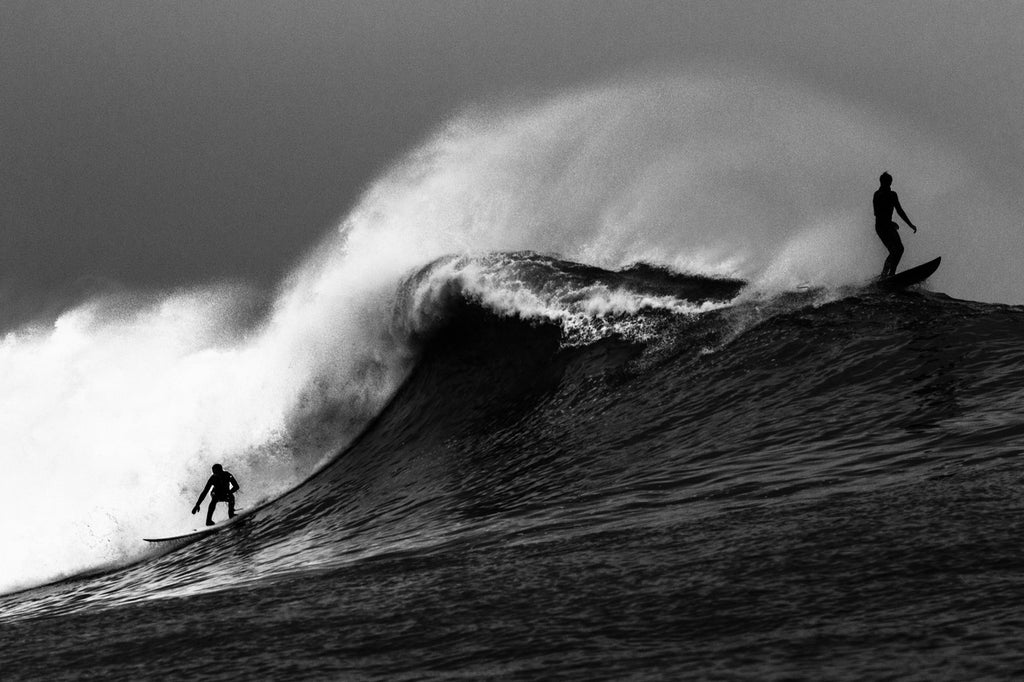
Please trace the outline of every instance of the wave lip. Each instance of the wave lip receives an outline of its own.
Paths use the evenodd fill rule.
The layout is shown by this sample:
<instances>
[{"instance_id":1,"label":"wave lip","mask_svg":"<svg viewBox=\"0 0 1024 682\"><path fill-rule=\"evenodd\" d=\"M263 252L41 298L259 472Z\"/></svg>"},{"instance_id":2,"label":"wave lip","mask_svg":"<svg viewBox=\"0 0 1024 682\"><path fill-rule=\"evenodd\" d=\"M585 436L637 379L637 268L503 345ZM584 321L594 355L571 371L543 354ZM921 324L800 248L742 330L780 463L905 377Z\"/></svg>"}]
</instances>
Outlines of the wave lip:
<instances>
[{"instance_id":1,"label":"wave lip","mask_svg":"<svg viewBox=\"0 0 1024 682\"><path fill-rule=\"evenodd\" d=\"M743 281L682 274L647 264L634 264L617 272L530 252L492 254L480 257L451 257L440 259L423 269L406 284L419 316L436 317L447 302L463 300L473 301L497 315L554 323L561 327L566 345L583 345L614 334L641 340L650 338L651 331L639 314L658 311L671 314L696 315L728 305L745 285Z\"/></svg>"}]
</instances>

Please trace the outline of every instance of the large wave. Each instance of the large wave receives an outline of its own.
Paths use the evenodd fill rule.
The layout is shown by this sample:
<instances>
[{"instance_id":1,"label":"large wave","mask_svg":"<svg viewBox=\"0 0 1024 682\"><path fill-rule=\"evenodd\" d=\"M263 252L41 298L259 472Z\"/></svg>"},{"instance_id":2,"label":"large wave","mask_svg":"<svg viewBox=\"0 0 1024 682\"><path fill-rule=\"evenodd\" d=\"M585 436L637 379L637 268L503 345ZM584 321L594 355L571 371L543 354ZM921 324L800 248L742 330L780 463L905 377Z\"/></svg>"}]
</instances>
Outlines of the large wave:
<instances>
[{"instance_id":1,"label":"large wave","mask_svg":"<svg viewBox=\"0 0 1024 682\"><path fill-rule=\"evenodd\" d=\"M0 454L5 470L0 495L32 521L4 521L0 591L139 556L138 538L155 530L180 528L212 462L222 461L242 481L244 507L285 492L324 464L380 410L414 366L419 335L434 322L447 285L454 281L496 310L553 319L583 342L605 333L613 313L655 307L676 313L699 314L707 304L674 293L636 292L605 283L571 295L521 286L522 268L487 254L524 251L550 253L613 270L641 261L684 272L750 281L760 291L783 291L799 284L832 287L864 281L882 259L865 208L879 170L890 169L922 234L908 245L908 259L956 252L961 263L987 261L987 268L949 264L935 277L936 286L965 297L1018 301L1024 296L1007 209L966 160L921 134L802 87L756 74L709 72L617 82L560 94L537 102L473 108L454 119L373 183L342 222L271 296L236 286L199 287L145 300L127 295L100 298L61 315L54 324L7 333L0 345ZM956 251L965 217L984 208L988 228Z\"/></svg>"}]
</instances>

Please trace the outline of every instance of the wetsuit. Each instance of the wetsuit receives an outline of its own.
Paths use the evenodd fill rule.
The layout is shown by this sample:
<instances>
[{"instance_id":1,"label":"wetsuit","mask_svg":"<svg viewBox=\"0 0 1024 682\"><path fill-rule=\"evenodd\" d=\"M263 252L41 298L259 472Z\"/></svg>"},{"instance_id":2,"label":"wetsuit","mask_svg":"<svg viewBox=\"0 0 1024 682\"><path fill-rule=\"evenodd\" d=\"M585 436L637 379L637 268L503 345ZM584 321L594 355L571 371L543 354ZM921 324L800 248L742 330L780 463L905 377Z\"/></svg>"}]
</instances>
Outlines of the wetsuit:
<instances>
[{"instance_id":1,"label":"wetsuit","mask_svg":"<svg viewBox=\"0 0 1024 682\"><path fill-rule=\"evenodd\" d=\"M240 487L231 473L225 470L221 471L210 476L196 504L196 509L200 506L207 494L212 488L211 500L207 514L206 525L213 525L212 516L217 503L225 500L228 504L229 517L233 517L235 504L234 494Z\"/></svg>"}]
</instances>

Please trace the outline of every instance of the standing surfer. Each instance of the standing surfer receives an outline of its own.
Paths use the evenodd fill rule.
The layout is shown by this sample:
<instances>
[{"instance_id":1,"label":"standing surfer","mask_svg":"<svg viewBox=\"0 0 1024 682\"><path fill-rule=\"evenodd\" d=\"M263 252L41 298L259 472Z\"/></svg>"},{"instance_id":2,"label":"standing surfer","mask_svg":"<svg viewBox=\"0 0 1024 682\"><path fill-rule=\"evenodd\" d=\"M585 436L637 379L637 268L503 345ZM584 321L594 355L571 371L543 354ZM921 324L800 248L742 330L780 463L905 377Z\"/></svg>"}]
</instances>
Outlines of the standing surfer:
<instances>
[{"instance_id":1,"label":"standing surfer","mask_svg":"<svg viewBox=\"0 0 1024 682\"><path fill-rule=\"evenodd\" d=\"M894 209L901 218L916 234L917 230L901 206L896 192L891 189L892 177L888 172L883 172L879 179L880 186L873 196L873 204L875 219L875 230L881 240L888 250L889 254L884 263L881 277L886 277L894 275L904 250L898 231L898 225L891 219Z\"/></svg>"},{"instance_id":2,"label":"standing surfer","mask_svg":"<svg viewBox=\"0 0 1024 682\"><path fill-rule=\"evenodd\" d=\"M198 512L203 501L207 494L212 488L211 500L207 513L206 526L214 525L212 518L215 507L219 501L227 501L229 518L233 518L235 514L235 505L234 494L241 488L231 473L223 469L220 464L213 464L212 469L213 473L208 480L192 511L193 516Z\"/></svg>"}]
</instances>

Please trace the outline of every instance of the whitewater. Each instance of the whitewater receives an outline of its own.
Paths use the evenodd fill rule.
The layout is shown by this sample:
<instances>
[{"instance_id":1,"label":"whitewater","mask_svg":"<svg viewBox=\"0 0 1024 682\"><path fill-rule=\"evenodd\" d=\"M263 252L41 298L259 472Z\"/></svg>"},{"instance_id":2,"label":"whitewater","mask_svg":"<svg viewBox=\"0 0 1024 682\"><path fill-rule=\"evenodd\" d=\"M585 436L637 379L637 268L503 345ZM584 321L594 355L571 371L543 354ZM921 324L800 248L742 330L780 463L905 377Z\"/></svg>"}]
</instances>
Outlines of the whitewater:
<instances>
[{"instance_id":1,"label":"whitewater","mask_svg":"<svg viewBox=\"0 0 1024 682\"><path fill-rule=\"evenodd\" d=\"M504 676L709 676L771 671L781 675L1007 675L1023 663L1012 647L1021 554L1012 535L1020 469L1024 293L1014 204L959 151L875 113L764 74L720 69L617 81L534 99L469 107L385 171L274 292L229 282L155 294L100 295L49 320L6 331L0 342L0 494L19 512L0 523L0 638L17 680L40 675L47 661L112 679L137 674L220 676L208 666L226 655L240 660L231 675ZM890 296L867 286L885 254L871 230L870 195L881 170L889 170L920 233L905 237L904 267L941 255L944 264L925 290ZM258 510L237 527L184 547L150 547L140 538L189 531L199 519L188 514L213 462L221 462L241 481L240 506Z\"/></svg>"}]
</instances>

